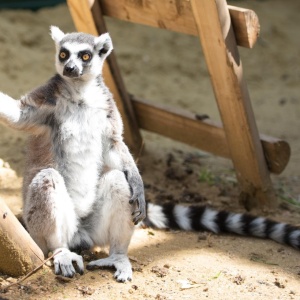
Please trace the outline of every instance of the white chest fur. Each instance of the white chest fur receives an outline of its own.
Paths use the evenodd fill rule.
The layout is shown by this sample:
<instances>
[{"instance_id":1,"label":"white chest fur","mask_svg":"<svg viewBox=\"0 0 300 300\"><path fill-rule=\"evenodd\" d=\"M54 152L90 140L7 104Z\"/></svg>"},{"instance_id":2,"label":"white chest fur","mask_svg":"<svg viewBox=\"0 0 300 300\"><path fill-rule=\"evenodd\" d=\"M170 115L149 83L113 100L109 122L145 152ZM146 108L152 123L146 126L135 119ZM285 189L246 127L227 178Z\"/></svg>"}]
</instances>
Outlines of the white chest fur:
<instances>
[{"instance_id":1,"label":"white chest fur","mask_svg":"<svg viewBox=\"0 0 300 300\"><path fill-rule=\"evenodd\" d=\"M85 90L70 101L63 99L58 104L55 113L58 125L57 132L54 152L58 168L65 181L66 186L70 196L74 203L75 209L80 217L84 217L91 211L96 195L96 188L100 172L103 165L102 142L103 135L107 126L107 107L105 96L100 94L98 89L89 88Z\"/></svg>"}]
</instances>

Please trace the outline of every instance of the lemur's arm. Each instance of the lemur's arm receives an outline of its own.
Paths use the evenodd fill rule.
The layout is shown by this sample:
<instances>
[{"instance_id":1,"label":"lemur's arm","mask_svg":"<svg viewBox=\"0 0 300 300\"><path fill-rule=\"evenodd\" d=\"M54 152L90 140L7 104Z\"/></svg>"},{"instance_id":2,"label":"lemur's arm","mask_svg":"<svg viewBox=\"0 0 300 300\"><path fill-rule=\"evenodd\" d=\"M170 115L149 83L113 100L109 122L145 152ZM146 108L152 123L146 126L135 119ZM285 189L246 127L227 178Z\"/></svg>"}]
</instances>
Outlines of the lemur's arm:
<instances>
[{"instance_id":1,"label":"lemur's arm","mask_svg":"<svg viewBox=\"0 0 300 300\"><path fill-rule=\"evenodd\" d=\"M24 96L19 100L15 100L7 95L0 92L0 121L11 127L22 130L32 131L35 132L45 125L48 125L49 120L48 116L52 113L55 106L55 93L57 89L58 83L56 77L53 77L49 82L42 86L36 89Z\"/></svg>"},{"instance_id":2,"label":"lemur's arm","mask_svg":"<svg viewBox=\"0 0 300 300\"><path fill-rule=\"evenodd\" d=\"M138 208L133 214L133 222L136 224L144 219L146 216L145 199L143 182L141 176L132 156L130 153L128 148L122 140L114 140L113 143L114 143L112 152L111 153L113 159L114 154L113 152L119 156L120 162L119 169L124 172L125 175L131 190L131 195L130 204L137 204Z\"/></svg>"},{"instance_id":3,"label":"lemur's arm","mask_svg":"<svg viewBox=\"0 0 300 300\"><path fill-rule=\"evenodd\" d=\"M124 142L122 137L123 131L123 126L120 114L115 106L114 102L108 116L111 121L111 133L109 137L108 146L105 157L105 162L109 168L116 169L123 171L125 175L131 190L131 195L130 204L137 205L138 209L133 213L133 222L136 224L141 221L146 217L146 207L143 182L141 176L134 160L128 148Z\"/></svg>"},{"instance_id":4,"label":"lemur's arm","mask_svg":"<svg viewBox=\"0 0 300 300\"><path fill-rule=\"evenodd\" d=\"M0 120L4 123L10 126L15 127L16 125L19 121L21 117L21 105L20 101L17 101L7 95L0 92Z\"/></svg>"},{"instance_id":5,"label":"lemur's arm","mask_svg":"<svg viewBox=\"0 0 300 300\"><path fill-rule=\"evenodd\" d=\"M47 117L51 111L45 107L41 108L40 106L33 102L30 96L24 96L19 100L15 100L7 95L0 93L0 121L5 124L11 127L16 129L28 131L36 133L47 121Z\"/></svg>"}]
</instances>

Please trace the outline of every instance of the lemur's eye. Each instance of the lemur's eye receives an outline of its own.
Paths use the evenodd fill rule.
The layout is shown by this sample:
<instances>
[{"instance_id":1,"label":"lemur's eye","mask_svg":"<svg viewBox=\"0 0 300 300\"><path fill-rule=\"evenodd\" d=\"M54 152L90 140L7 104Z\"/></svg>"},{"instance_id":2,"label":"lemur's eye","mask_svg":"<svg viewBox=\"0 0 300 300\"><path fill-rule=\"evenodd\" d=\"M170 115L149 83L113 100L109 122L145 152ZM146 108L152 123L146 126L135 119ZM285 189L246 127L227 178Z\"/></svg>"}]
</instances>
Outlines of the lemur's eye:
<instances>
[{"instance_id":1,"label":"lemur's eye","mask_svg":"<svg viewBox=\"0 0 300 300\"><path fill-rule=\"evenodd\" d=\"M61 52L60 54L60 58L64 59L65 57L66 59L66 55L67 56L65 52Z\"/></svg>"},{"instance_id":2,"label":"lemur's eye","mask_svg":"<svg viewBox=\"0 0 300 300\"><path fill-rule=\"evenodd\" d=\"M62 49L59 54L59 59L62 61L66 60L66 58L67 60L69 56L69 52L66 50Z\"/></svg>"},{"instance_id":3,"label":"lemur's eye","mask_svg":"<svg viewBox=\"0 0 300 300\"><path fill-rule=\"evenodd\" d=\"M90 60L91 56L89 53L84 53L84 55L83 53L81 57L83 61L87 61Z\"/></svg>"}]
</instances>

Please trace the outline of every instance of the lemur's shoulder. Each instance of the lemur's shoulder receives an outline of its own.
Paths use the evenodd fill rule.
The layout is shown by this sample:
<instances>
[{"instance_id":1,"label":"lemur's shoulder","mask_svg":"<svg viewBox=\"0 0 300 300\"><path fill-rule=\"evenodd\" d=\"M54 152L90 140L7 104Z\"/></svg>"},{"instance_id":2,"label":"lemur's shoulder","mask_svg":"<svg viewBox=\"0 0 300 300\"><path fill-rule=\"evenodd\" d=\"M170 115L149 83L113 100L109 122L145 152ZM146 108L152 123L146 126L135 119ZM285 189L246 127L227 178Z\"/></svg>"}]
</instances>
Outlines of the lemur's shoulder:
<instances>
[{"instance_id":1,"label":"lemur's shoulder","mask_svg":"<svg viewBox=\"0 0 300 300\"><path fill-rule=\"evenodd\" d=\"M54 76L49 79L46 83L36 88L30 92L24 97L23 97L22 101L25 105L27 101L28 102L27 104L35 105L35 106L39 107L43 105L51 106L55 106L57 102L58 97L59 97L67 92L67 87L64 79L59 74L55 74Z\"/></svg>"}]
</instances>

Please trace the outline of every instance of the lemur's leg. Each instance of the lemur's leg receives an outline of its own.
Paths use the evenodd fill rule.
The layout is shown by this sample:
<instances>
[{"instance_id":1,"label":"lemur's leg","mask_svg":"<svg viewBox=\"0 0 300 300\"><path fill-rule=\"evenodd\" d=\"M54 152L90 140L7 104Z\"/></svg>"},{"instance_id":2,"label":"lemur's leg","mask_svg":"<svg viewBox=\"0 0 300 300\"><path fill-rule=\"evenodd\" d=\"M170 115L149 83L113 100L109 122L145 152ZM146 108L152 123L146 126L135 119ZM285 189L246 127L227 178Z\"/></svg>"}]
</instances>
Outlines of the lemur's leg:
<instances>
[{"instance_id":1,"label":"lemur's leg","mask_svg":"<svg viewBox=\"0 0 300 300\"><path fill-rule=\"evenodd\" d=\"M24 220L30 234L37 243L42 249L45 255L50 251L55 252L62 251L54 257L55 273L60 274L67 277L71 277L75 274L75 270L72 264L72 260L76 262L80 273L83 273L84 266L83 265L82 257L70 251L68 246L77 229L78 221L70 198L66 189L64 181L61 175L55 169L50 168L39 171L29 185L24 205Z\"/></svg>"},{"instance_id":2,"label":"lemur's leg","mask_svg":"<svg viewBox=\"0 0 300 300\"><path fill-rule=\"evenodd\" d=\"M97 267L116 267L115 277L117 281L124 282L132 279L132 271L131 264L127 255L128 248L134 229L134 225L132 221L132 215L133 209L129 202L131 194L129 185L123 172L116 170L112 170L107 173L101 178L99 188L99 214L98 223L95 228L96 235L92 237L95 243L100 245L108 242L110 247L109 256L108 258L96 260L91 262L87 265L88 270Z\"/></svg>"}]
</instances>

